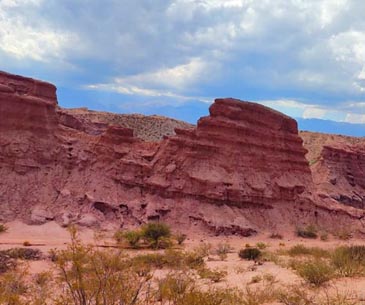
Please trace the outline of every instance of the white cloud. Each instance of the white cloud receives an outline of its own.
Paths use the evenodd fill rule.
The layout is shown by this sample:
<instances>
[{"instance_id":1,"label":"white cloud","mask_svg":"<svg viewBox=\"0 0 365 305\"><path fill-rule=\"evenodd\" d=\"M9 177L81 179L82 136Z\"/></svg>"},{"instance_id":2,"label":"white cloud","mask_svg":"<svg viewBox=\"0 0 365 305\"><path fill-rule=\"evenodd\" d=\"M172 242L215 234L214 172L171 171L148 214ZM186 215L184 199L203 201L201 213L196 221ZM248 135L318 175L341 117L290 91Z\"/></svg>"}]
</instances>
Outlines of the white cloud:
<instances>
[{"instance_id":1,"label":"white cloud","mask_svg":"<svg viewBox=\"0 0 365 305\"><path fill-rule=\"evenodd\" d=\"M305 109L303 113L303 118L307 119L310 118L324 119L327 113L327 110L322 108L316 107L309 107Z\"/></svg>"},{"instance_id":2,"label":"white cloud","mask_svg":"<svg viewBox=\"0 0 365 305\"><path fill-rule=\"evenodd\" d=\"M156 71L152 72L143 73L127 77L116 78L114 82L120 85L127 84L146 84L150 86L158 87L165 86L163 87L173 88L181 90L201 79L207 70L209 66L205 62L198 58L192 58L188 63L179 65L169 68L163 68Z\"/></svg>"},{"instance_id":3,"label":"white cloud","mask_svg":"<svg viewBox=\"0 0 365 305\"><path fill-rule=\"evenodd\" d=\"M349 113L346 115L345 122L351 123L364 124L365 124L365 114L359 114Z\"/></svg>"},{"instance_id":4,"label":"white cloud","mask_svg":"<svg viewBox=\"0 0 365 305\"><path fill-rule=\"evenodd\" d=\"M297 116L344 119L347 113L363 113L359 102L365 99L365 24L363 20L365 1L351 0L181 0L138 1L132 0L102 2L98 0L81 1L63 0L0 0L0 51L5 52L16 60L27 59L52 63L60 58L77 66L87 77L70 77L91 88L114 91L129 95L180 98L194 96L228 95L245 97L252 90L256 99L271 97L280 109L289 110ZM345 101L352 101L358 108L346 108ZM307 103L296 102L296 98Z\"/></svg>"},{"instance_id":5,"label":"white cloud","mask_svg":"<svg viewBox=\"0 0 365 305\"><path fill-rule=\"evenodd\" d=\"M162 69L152 72L143 73L125 77L119 77L115 78L109 83L87 85L86 88L108 91L113 91L128 95L134 95L154 97L166 97L190 100L197 100L210 103L211 99L200 97L185 95L178 92L183 92L191 86L194 86L197 82L201 83L206 79L214 76L214 68L218 69L218 67L213 67L198 58L193 58L185 64L169 68Z\"/></svg>"},{"instance_id":6,"label":"white cloud","mask_svg":"<svg viewBox=\"0 0 365 305\"><path fill-rule=\"evenodd\" d=\"M256 101L259 103L269 107L273 108L286 114L292 117L296 117L300 118L311 119L313 118L318 119L331 120L340 122L359 123L365 123L365 102L350 102L344 103L338 107L334 107L317 104L309 104L294 100L286 100L281 99L277 100L268 100Z\"/></svg>"},{"instance_id":7,"label":"white cloud","mask_svg":"<svg viewBox=\"0 0 365 305\"><path fill-rule=\"evenodd\" d=\"M25 14L20 14L17 10L26 10L39 7L44 0L2 0L0 3L0 50L18 59L29 59L37 61L50 62L52 59L64 57L63 50L71 44L74 39L74 35L50 28L49 24L35 21Z\"/></svg>"}]
</instances>

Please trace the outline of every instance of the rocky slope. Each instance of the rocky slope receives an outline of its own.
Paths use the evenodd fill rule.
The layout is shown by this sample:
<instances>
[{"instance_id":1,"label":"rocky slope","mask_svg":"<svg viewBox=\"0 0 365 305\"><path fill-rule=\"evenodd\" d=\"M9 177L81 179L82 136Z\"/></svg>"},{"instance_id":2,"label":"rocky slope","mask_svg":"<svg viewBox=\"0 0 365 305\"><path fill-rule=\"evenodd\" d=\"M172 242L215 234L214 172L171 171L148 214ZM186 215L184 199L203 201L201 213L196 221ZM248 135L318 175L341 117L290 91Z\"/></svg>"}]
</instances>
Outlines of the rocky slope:
<instances>
[{"instance_id":1,"label":"rocky slope","mask_svg":"<svg viewBox=\"0 0 365 305\"><path fill-rule=\"evenodd\" d=\"M0 216L3 221L20 218L29 223L37 224L53 220L65 225L76 223L87 226L129 226L152 220L164 220L181 229L197 228L215 233L250 235L260 230L275 230L298 225L315 224L333 230L351 222L352 230L363 231L362 220L365 214L361 206L350 207L328 193L318 192L319 183L305 158L306 151L299 136L296 121L271 109L257 104L230 99L217 99L210 109L210 116L200 119L196 128L171 120L167 123L161 118L135 116L130 121L120 116L104 113L96 113L85 110L65 110L58 107L54 85L0 72L0 173L3 178L0 182ZM155 140L173 126L180 126L174 135L166 137L161 141L143 141L141 137ZM363 187L361 171L357 171L353 179L359 187ZM125 127L137 124L140 138L133 136L133 130ZM323 153L322 160L329 160L329 154ZM146 134L145 129L161 130ZM140 128L141 120L149 126Z\"/></svg>"},{"instance_id":2,"label":"rocky slope","mask_svg":"<svg viewBox=\"0 0 365 305\"><path fill-rule=\"evenodd\" d=\"M359 138L336 135L330 135L315 133L302 132L301 136L304 140L304 145L309 151L307 157L311 167L313 179L315 183L317 191L323 197L330 197L342 204L365 210L365 138Z\"/></svg>"},{"instance_id":3,"label":"rocky slope","mask_svg":"<svg viewBox=\"0 0 365 305\"><path fill-rule=\"evenodd\" d=\"M101 129L109 125L116 125L131 129L133 130L134 136L147 141L152 141L154 142L162 140L164 136L175 135L174 128L186 129L190 129L194 127L193 125L180 121L165 117L155 115L147 116L139 114L116 114L112 113L88 110L87 108L79 108L75 109L59 109L58 112L60 116L60 121L67 126L67 120L69 119L75 122L70 124L77 124L80 126L84 126L84 130L87 131L87 126L94 123L99 125Z\"/></svg>"}]
</instances>

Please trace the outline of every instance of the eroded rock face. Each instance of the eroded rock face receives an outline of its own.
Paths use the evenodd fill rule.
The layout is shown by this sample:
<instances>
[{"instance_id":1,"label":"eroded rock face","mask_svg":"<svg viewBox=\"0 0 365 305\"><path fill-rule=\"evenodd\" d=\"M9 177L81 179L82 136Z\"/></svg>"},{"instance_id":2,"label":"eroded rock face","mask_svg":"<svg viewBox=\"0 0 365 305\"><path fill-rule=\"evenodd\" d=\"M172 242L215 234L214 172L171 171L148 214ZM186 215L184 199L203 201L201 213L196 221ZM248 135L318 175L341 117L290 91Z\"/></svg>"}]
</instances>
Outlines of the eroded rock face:
<instances>
[{"instance_id":1,"label":"eroded rock face","mask_svg":"<svg viewBox=\"0 0 365 305\"><path fill-rule=\"evenodd\" d=\"M262 229L273 229L300 224L319 224L326 227L340 226L345 223L352 222L357 230L362 228L361 220L364 213L358 209L352 210L330 197L322 198L315 195L311 173L295 120L261 105L230 99L217 99L210 108L210 116L200 119L196 128L176 129L176 134L157 142L146 142L134 136L134 131L123 126L88 119L88 115L66 111L58 107L54 86L46 83L0 73L0 176L1 221L19 218L30 223L38 223L54 219L64 226L74 223L92 227L113 224L117 226L131 226L154 220L163 220L179 228L206 230L214 234L231 234L250 235Z\"/></svg>"},{"instance_id":2,"label":"eroded rock face","mask_svg":"<svg viewBox=\"0 0 365 305\"><path fill-rule=\"evenodd\" d=\"M320 158L317 163L313 165L313 176L316 184L319 191L327 194L332 198L342 204L351 206L360 209L365 209L365 145L358 144L356 145L334 144L323 146Z\"/></svg>"},{"instance_id":3,"label":"eroded rock face","mask_svg":"<svg viewBox=\"0 0 365 305\"><path fill-rule=\"evenodd\" d=\"M201 118L195 130L176 130L177 135L168 139L162 145L158 156L153 164L153 175L144 182L153 188L159 189L162 194L172 197L178 196L198 198L220 205L226 204L230 206L245 207L252 205L256 206L261 205L271 208L273 203L284 200L292 203L307 189L311 187L311 175L305 156L306 151L302 145L302 141L298 134L296 121L270 109L257 104L230 99L217 99L210 109L210 116Z\"/></svg>"}]
</instances>

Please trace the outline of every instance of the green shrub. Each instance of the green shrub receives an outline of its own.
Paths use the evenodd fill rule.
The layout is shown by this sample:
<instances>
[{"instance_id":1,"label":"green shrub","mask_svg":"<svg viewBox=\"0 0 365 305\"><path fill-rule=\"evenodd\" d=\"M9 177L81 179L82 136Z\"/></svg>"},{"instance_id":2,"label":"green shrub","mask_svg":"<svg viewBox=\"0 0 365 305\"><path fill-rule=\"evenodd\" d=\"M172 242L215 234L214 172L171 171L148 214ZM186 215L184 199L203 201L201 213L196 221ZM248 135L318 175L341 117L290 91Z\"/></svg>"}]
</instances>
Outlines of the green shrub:
<instances>
[{"instance_id":1,"label":"green shrub","mask_svg":"<svg viewBox=\"0 0 365 305\"><path fill-rule=\"evenodd\" d=\"M316 239L318 237L317 230L313 225L310 225L304 228L297 228L296 233L296 234L298 237L307 238Z\"/></svg>"},{"instance_id":2,"label":"green shrub","mask_svg":"<svg viewBox=\"0 0 365 305\"><path fill-rule=\"evenodd\" d=\"M326 261L322 259L313 259L315 260L304 261L306 262L293 261L291 264L292 268L296 270L300 276L306 280L307 282L316 286L320 286L332 279L335 276L332 266Z\"/></svg>"},{"instance_id":3,"label":"green shrub","mask_svg":"<svg viewBox=\"0 0 365 305\"><path fill-rule=\"evenodd\" d=\"M256 260L260 257L262 253L261 252L258 248L244 248L246 249L241 249L238 254L240 258L248 260Z\"/></svg>"},{"instance_id":4,"label":"green shrub","mask_svg":"<svg viewBox=\"0 0 365 305\"><path fill-rule=\"evenodd\" d=\"M141 231L141 235L146 241L150 243L151 247L156 248L158 247L158 241L162 238L168 238L171 236L171 232L170 228L167 224L161 223L157 222L159 223L148 223L142 226Z\"/></svg>"},{"instance_id":5,"label":"green shrub","mask_svg":"<svg viewBox=\"0 0 365 305\"><path fill-rule=\"evenodd\" d=\"M115 233L114 238L118 241L116 242L121 242L124 240L126 240L131 247L134 248L138 248L138 244L142 236L141 232L137 230L131 230L127 231L119 231Z\"/></svg>"}]
</instances>

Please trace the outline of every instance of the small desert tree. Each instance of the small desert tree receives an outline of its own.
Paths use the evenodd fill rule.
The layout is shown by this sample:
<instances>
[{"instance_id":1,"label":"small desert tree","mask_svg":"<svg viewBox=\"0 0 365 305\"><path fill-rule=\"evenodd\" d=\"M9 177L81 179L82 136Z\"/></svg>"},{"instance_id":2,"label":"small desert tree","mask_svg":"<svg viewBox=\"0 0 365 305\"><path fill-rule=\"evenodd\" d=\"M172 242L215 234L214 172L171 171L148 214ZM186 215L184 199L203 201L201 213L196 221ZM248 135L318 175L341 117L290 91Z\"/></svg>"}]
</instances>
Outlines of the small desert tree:
<instances>
[{"instance_id":1,"label":"small desert tree","mask_svg":"<svg viewBox=\"0 0 365 305\"><path fill-rule=\"evenodd\" d=\"M158 222L159 223L148 223L141 227L141 234L144 239L151 244L151 247L155 248L159 248L159 243L165 243L167 239L169 239L171 235L171 231L169 226L166 224Z\"/></svg>"}]
</instances>

